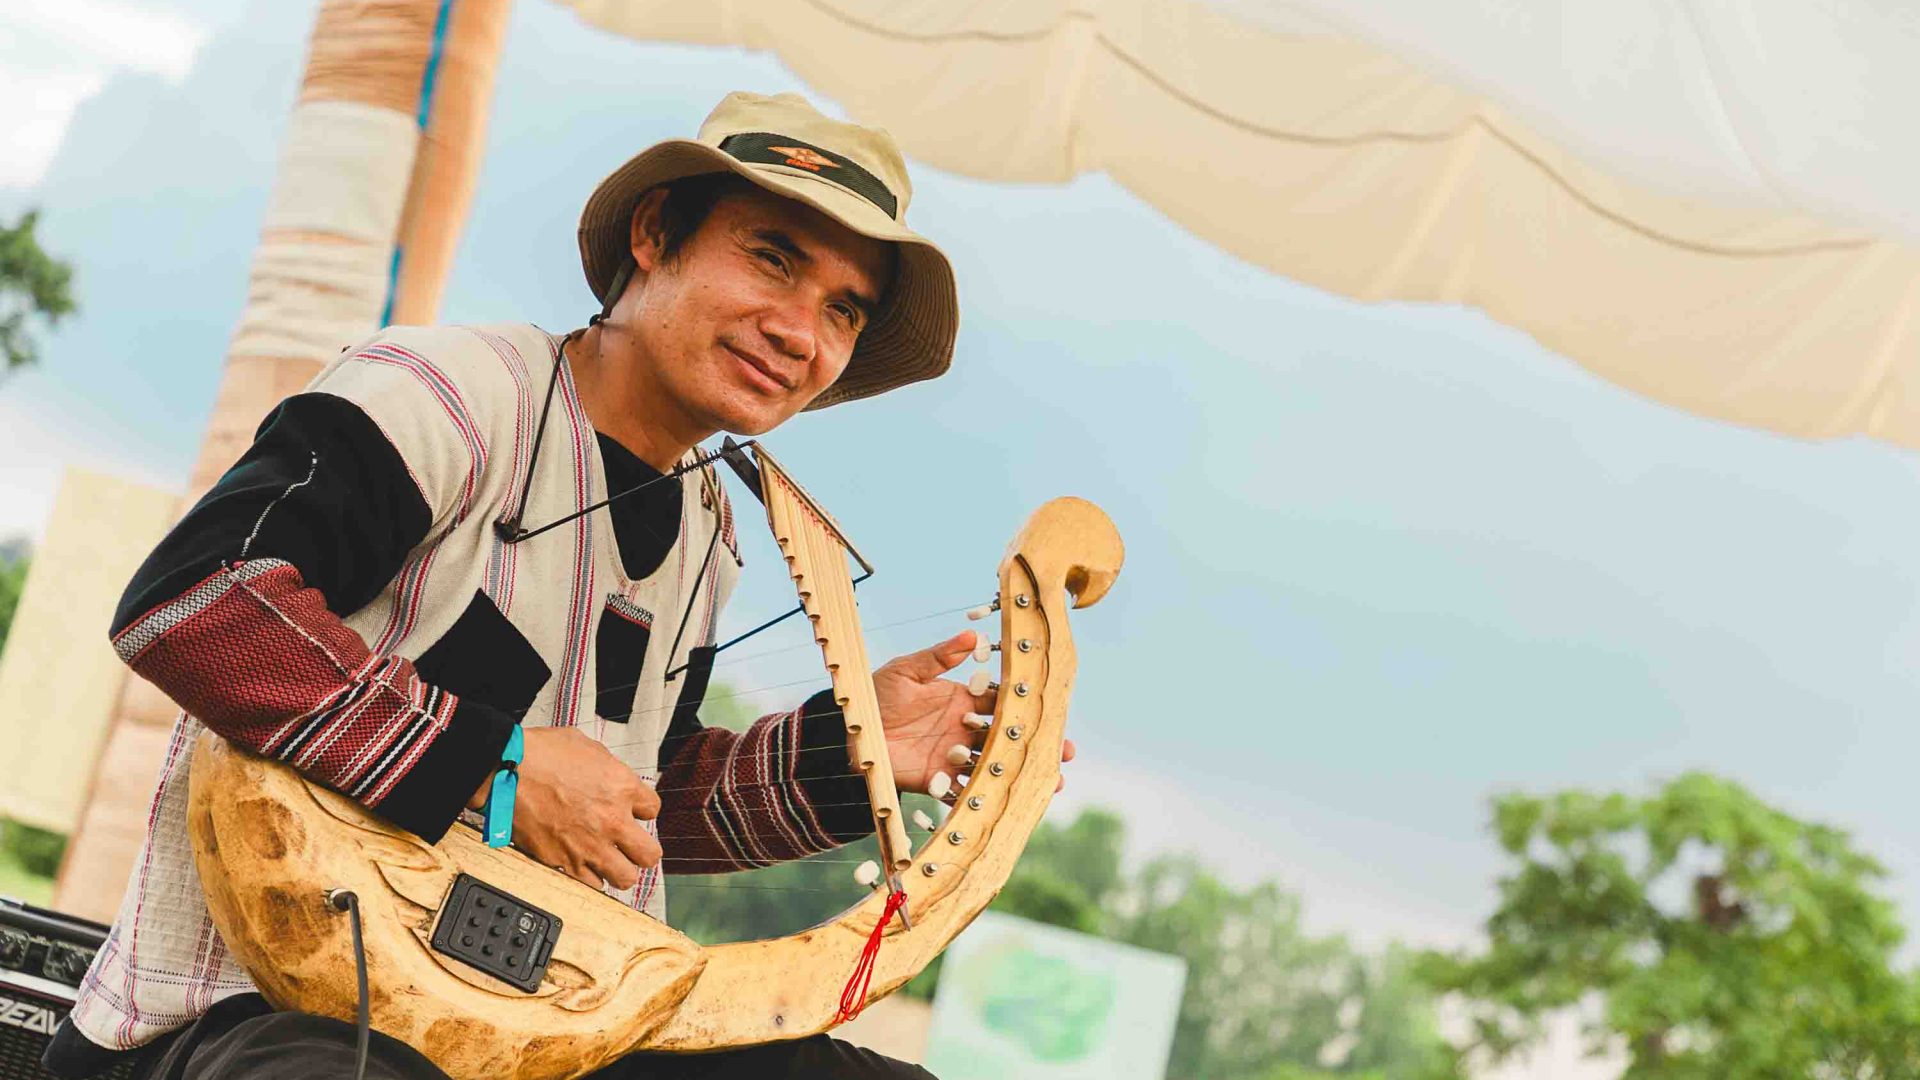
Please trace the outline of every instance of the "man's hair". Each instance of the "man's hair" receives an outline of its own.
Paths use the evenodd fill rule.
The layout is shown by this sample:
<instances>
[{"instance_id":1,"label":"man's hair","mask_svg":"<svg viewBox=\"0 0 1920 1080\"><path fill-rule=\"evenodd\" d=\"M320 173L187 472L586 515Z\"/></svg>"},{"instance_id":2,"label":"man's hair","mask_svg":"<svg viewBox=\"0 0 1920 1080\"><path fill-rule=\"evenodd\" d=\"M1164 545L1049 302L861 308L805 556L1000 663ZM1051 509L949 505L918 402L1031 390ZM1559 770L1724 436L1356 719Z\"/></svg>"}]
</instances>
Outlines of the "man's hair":
<instances>
[{"instance_id":1,"label":"man's hair","mask_svg":"<svg viewBox=\"0 0 1920 1080\"><path fill-rule=\"evenodd\" d=\"M752 182L732 172L717 172L690 176L661 185L668 192L660 210L662 258L672 261L684 245L706 220L719 200L728 194L749 190L755 187Z\"/></svg>"}]
</instances>

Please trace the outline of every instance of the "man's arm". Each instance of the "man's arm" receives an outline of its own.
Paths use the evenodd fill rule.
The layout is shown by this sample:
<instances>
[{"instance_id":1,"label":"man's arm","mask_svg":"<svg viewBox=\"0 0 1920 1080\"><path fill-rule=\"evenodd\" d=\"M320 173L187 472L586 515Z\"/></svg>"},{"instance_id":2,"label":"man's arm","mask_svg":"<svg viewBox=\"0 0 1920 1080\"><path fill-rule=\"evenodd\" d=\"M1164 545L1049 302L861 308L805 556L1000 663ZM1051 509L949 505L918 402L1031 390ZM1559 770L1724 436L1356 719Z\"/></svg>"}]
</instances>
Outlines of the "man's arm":
<instances>
[{"instance_id":1,"label":"man's arm","mask_svg":"<svg viewBox=\"0 0 1920 1080\"><path fill-rule=\"evenodd\" d=\"M121 658L207 726L239 745L285 762L431 841L441 836L486 774L496 767L514 718L498 708L454 697L422 681L405 658L376 655L341 619L379 594L431 528L435 515L407 464L379 427L353 402L324 392L288 398L262 425L248 451L170 532L137 572L113 618L112 638Z\"/></svg>"},{"instance_id":2,"label":"man's arm","mask_svg":"<svg viewBox=\"0 0 1920 1080\"><path fill-rule=\"evenodd\" d=\"M698 681L685 688L659 752L660 834L666 838L663 863L670 874L708 874L748 869L803 857L846 844L873 831L865 783L849 766L844 724L830 692L822 691L796 710L764 716L743 732L700 725L697 714L711 666L711 645L695 649L686 677Z\"/></svg>"},{"instance_id":3,"label":"man's arm","mask_svg":"<svg viewBox=\"0 0 1920 1080\"><path fill-rule=\"evenodd\" d=\"M679 873L717 873L760 866L817 853L856 840L872 831L871 805L864 778L850 767L844 721L830 691L818 692L796 711L765 716L743 733L699 725L696 715L711 667L711 646L690 658L688 679L659 755L662 835L669 838L669 871ZM946 754L955 745L977 746L984 735L965 723L969 714L993 712L996 693L971 694L966 686L943 677L971 655L979 640L971 630L931 646L893 659L873 673L876 700L887 735L890 760L900 791L924 792L933 773L952 769Z\"/></svg>"}]
</instances>

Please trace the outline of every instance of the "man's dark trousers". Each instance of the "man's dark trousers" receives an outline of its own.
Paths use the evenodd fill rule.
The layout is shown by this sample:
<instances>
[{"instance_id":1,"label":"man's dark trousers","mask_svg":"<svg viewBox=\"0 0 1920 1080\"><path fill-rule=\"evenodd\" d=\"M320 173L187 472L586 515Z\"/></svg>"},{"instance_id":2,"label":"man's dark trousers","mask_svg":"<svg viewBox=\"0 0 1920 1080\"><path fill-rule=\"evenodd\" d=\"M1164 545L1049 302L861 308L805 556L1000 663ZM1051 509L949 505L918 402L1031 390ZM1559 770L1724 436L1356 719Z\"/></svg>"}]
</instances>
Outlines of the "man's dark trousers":
<instances>
[{"instance_id":1,"label":"man's dark trousers","mask_svg":"<svg viewBox=\"0 0 1920 1080\"><path fill-rule=\"evenodd\" d=\"M173 1039L136 1073L137 1080L353 1080L357 1028L341 1021L297 1012L275 1012L258 994L244 994L217 1002L208 1013ZM802 1040L703 1055L634 1054L588 1075L592 1080L935 1080L926 1070L822 1035ZM366 1070L367 1080L446 1080L446 1074L406 1044L375 1031L371 1037Z\"/></svg>"}]
</instances>

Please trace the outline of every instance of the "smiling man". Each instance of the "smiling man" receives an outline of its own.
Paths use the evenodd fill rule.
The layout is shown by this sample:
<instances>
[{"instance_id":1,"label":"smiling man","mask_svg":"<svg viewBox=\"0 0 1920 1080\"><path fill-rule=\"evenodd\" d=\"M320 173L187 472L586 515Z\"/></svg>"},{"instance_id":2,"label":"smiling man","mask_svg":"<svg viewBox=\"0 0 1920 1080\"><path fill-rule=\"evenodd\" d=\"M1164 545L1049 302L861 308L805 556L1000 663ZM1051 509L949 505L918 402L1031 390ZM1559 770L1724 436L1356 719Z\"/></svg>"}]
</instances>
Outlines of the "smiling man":
<instances>
[{"instance_id":1,"label":"smiling man","mask_svg":"<svg viewBox=\"0 0 1920 1080\"><path fill-rule=\"evenodd\" d=\"M47 1058L54 1071L76 1076L133 1053L144 1077L350 1076L356 1036L351 1024L269 1009L209 921L185 831L188 750L203 728L290 765L430 841L484 802L505 762L518 760L511 841L531 856L661 918L672 877L744 869L824 851L870 832L864 781L846 765L846 731L829 692L737 732L700 724L718 615L740 570L731 506L711 467L674 474L715 433L763 434L794 415L939 375L949 366L958 317L951 269L938 250L903 224L910 188L901 156L885 133L826 119L797 97L731 94L692 140L667 141L634 157L600 184L584 208L579 235L584 271L601 310L587 328L559 339L531 326L392 328L349 350L264 421L251 448L162 542L131 582L112 626L119 655L182 706L143 851L113 931ZM897 783L923 792L952 745L980 740L964 721L994 703L943 677L975 646L968 632L882 666L874 675ZM898 1077L925 1071L822 1037L694 1058L636 1055L603 1071L618 1077ZM440 1076L416 1050L376 1034L368 1075Z\"/></svg>"}]
</instances>

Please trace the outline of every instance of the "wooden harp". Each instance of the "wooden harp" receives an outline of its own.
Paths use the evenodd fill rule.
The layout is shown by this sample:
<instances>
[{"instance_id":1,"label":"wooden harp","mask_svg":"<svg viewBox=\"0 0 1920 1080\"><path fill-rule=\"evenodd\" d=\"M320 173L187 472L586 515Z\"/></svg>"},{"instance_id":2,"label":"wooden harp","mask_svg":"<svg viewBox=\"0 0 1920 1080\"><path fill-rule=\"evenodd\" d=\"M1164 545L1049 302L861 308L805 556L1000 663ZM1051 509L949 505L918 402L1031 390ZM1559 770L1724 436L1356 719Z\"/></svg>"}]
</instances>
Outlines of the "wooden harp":
<instances>
[{"instance_id":1,"label":"wooden harp","mask_svg":"<svg viewBox=\"0 0 1920 1080\"><path fill-rule=\"evenodd\" d=\"M511 848L489 848L475 831L460 825L431 845L292 770L203 731L196 744L189 781L189 830L209 910L229 948L272 1004L353 1021L359 1004L350 922L327 901L336 890L353 890L362 914L373 1027L419 1050L456 1080L569 1080L637 1050L706 1051L805 1037L834 1027L843 989L884 911L887 890L876 890L832 920L785 937L707 946ZM1053 795L1075 666L1066 610L1092 604L1106 593L1120 570L1124 548L1109 518L1088 501L1062 497L1040 507L1015 537L998 567L1002 691L971 782L921 853L911 853L901 824L855 609L844 534L775 462L760 452L757 483L849 723L851 757L868 779L890 881L908 895L914 922L889 925L862 1003L886 996L920 971L997 895ZM560 927L544 969L531 988L508 983L435 948L435 932L454 911L464 883L476 882L538 908Z\"/></svg>"}]
</instances>

